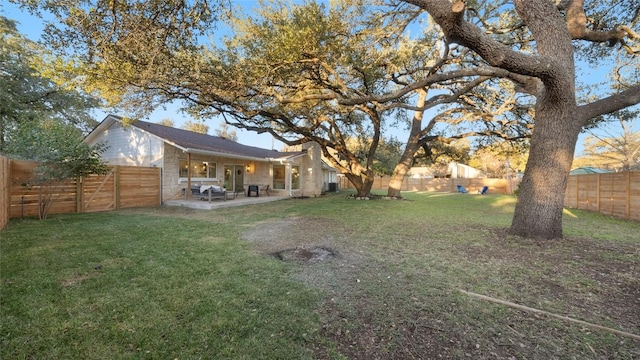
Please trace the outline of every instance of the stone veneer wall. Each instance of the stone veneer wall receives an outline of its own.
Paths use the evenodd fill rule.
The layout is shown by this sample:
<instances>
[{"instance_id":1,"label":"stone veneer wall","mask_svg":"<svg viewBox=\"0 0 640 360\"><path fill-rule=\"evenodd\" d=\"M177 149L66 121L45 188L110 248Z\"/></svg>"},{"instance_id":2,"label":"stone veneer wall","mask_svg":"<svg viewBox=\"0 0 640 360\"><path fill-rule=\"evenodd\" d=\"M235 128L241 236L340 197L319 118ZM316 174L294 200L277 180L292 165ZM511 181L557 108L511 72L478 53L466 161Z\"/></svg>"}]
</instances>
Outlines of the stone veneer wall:
<instances>
[{"instance_id":1,"label":"stone veneer wall","mask_svg":"<svg viewBox=\"0 0 640 360\"><path fill-rule=\"evenodd\" d=\"M162 172L162 198L166 200L181 197L181 189L186 185L178 184L179 174L179 162L182 151L172 146L164 144L164 162Z\"/></svg>"},{"instance_id":2,"label":"stone veneer wall","mask_svg":"<svg viewBox=\"0 0 640 360\"><path fill-rule=\"evenodd\" d=\"M320 196L322 192L322 173L321 150L319 145L313 142L302 144L302 149L307 151L307 155L303 157L300 166L301 174L300 195L305 196L312 196L310 197Z\"/></svg>"}]
</instances>

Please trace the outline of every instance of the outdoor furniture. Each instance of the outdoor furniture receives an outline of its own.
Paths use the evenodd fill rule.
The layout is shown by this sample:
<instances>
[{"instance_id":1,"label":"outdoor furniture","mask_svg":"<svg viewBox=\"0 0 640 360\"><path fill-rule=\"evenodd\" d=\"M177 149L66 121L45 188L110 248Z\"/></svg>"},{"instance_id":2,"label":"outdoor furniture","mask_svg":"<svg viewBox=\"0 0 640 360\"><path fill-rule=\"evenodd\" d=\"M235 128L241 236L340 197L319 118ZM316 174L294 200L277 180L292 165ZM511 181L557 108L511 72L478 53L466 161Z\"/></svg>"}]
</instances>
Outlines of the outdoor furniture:
<instances>
[{"instance_id":1,"label":"outdoor furniture","mask_svg":"<svg viewBox=\"0 0 640 360\"><path fill-rule=\"evenodd\" d=\"M478 194L485 195L487 192L489 187L487 186L483 186L483 188L477 192L480 193Z\"/></svg>"},{"instance_id":2,"label":"outdoor furniture","mask_svg":"<svg viewBox=\"0 0 640 360\"><path fill-rule=\"evenodd\" d=\"M244 196L245 193L245 190L243 184L236 184L234 190L234 198L236 198L241 192Z\"/></svg>"},{"instance_id":3,"label":"outdoor furniture","mask_svg":"<svg viewBox=\"0 0 640 360\"><path fill-rule=\"evenodd\" d=\"M222 188L218 186L210 185L206 185L200 186L196 185L192 185L191 190L192 196L196 197L200 197L200 200L210 200L214 198L223 198L226 202L227 198L226 193L226 189Z\"/></svg>"},{"instance_id":4,"label":"outdoor furniture","mask_svg":"<svg viewBox=\"0 0 640 360\"><path fill-rule=\"evenodd\" d=\"M458 192L464 194L464 193L468 193L468 190L461 185L459 184L458 183L457 188Z\"/></svg>"},{"instance_id":5,"label":"outdoor furniture","mask_svg":"<svg viewBox=\"0 0 640 360\"><path fill-rule=\"evenodd\" d=\"M260 190L261 192L266 193L267 197L268 196L270 195L269 191L270 189L270 185L266 185L260 188Z\"/></svg>"},{"instance_id":6,"label":"outdoor furniture","mask_svg":"<svg viewBox=\"0 0 640 360\"><path fill-rule=\"evenodd\" d=\"M257 185L250 185L248 186L247 197L253 196L252 195L254 192L255 194L256 195L254 196L259 197L259 186Z\"/></svg>"}]
</instances>

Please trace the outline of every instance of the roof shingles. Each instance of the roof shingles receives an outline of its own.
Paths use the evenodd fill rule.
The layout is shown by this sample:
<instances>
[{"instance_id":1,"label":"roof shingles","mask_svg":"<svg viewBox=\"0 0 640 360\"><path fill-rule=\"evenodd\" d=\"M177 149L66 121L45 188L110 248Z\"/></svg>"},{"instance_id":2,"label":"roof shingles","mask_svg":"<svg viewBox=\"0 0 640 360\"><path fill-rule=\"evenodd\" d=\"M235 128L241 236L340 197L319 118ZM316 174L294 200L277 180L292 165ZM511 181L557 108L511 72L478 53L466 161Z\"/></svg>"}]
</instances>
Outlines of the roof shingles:
<instances>
[{"instance_id":1,"label":"roof shingles","mask_svg":"<svg viewBox=\"0 0 640 360\"><path fill-rule=\"evenodd\" d=\"M284 152L245 145L236 142L225 138L192 132L190 131L138 120L131 123L134 126L161 138L167 142L174 144L190 151L199 151L226 154L230 156L238 156L266 159L279 159L298 156L304 154L304 152Z\"/></svg>"}]
</instances>

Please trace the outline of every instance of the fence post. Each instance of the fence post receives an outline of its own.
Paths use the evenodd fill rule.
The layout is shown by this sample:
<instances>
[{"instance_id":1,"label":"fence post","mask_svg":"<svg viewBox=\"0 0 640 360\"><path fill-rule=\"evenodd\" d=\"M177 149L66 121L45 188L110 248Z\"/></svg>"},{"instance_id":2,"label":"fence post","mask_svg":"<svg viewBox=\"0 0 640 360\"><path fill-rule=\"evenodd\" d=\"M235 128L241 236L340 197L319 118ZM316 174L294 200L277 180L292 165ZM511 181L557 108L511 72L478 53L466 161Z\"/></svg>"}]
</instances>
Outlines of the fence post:
<instances>
[{"instance_id":1,"label":"fence post","mask_svg":"<svg viewBox=\"0 0 640 360\"><path fill-rule=\"evenodd\" d=\"M83 194L84 190L83 185L83 177L79 176L76 180L76 213L80 213L84 212L84 207Z\"/></svg>"},{"instance_id":2,"label":"fence post","mask_svg":"<svg viewBox=\"0 0 640 360\"><path fill-rule=\"evenodd\" d=\"M9 221L11 217L11 197L12 191L11 160L0 155L0 191L3 193L0 193L0 203L4 204L0 210L0 230L4 228Z\"/></svg>"},{"instance_id":3,"label":"fence post","mask_svg":"<svg viewBox=\"0 0 640 360\"><path fill-rule=\"evenodd\" d=\"M610 186L611 191L610 192L610 198L609 196L610 202L610 206L609 215L613 215L614 205L614 177L612 176L610 176L611 181L609 182L611 183Z\"/></svg>"},{"instance_id":4,"label":"fence post","mask_svg":"<svg viewBox=\"0 0 640 360\"><path fill-rule=\"evenodd\" d=\"M631 171L627 171L626 184L626 219L631 219Z\"/></svg>"},{"instance_id":5,"label":"fence post","mask_svg":"<svg viewBox=\"0 0 640 360\"><path fill-rule=\"evenodd\" d=\"M579 196L580 192L579 190L580 188L580 176L576 176L575 188L576 202L576 208L581 209ZM588 199L588 192L587 194L586 193ZM588 187L588 184L587 185Z\"/></svg>"},{"instance_id":6,"label":"fence post","mask_svg":"<svg viewBox=\"0 0 640 360\"><path fill-rule=\"evenodd\" d=\"M121 206L120 201L120 189L121 185L120 172L120 167L119 165L115 165L113 170L114 172L114 195L115 209L119 211Z\"/></svg>"},{"instance_id":7,"label":"fence post","mask_svg":"<svg viewBox=\"0 0 640 360\"><path fill-rule=\"evenodd\" d=\"M597 188L596 192L597 200L597 210L600 214L601 210L601 180L602 174L597 174L597 181L596 188Z\"/></svg>"}]
</instances>

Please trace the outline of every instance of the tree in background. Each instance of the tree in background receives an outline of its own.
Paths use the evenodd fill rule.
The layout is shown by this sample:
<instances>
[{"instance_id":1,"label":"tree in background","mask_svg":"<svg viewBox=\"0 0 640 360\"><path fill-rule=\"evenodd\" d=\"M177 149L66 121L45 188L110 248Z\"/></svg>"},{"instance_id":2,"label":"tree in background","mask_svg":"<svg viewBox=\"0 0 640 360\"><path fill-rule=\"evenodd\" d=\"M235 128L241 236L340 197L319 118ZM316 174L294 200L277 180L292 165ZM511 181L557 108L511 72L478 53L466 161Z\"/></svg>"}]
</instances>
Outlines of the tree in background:
<instances>
[{"instance_id":1,"label":"tree in background","mask_svg":"<svg viewBox=\"0 0 640 360\"><path fill-rule=\"evenodd\" d=\"M47 119L43 120L32 120L29 125L20 127L14 137L20 141L11 141L4 150L10 157L33 161L37 162L33 178L27 186L39 186L39 217L42 221L47 218L52 203L56 200L53 195L56 191L65 181L93 174L103 174L107 172L107 165L99 158L106 148L103 144L91 146L83 142L84 135L80 130L69 124L62 123L56 119Z\"/></svg>"},{"instance_id":2,"label":"tree in background","mask_svg":"<svg viewBox=\"0 0 640 360\"><path fill-rule=\"evenodd\" d=\"M187 121L183 124L182 129L202 134L207 134L209 130L209 126L201 122L189 121Z\"/></svg>"},{"instance_id":3,"label":"tree in background","mask_svg":"<svg viewBox=\"0 0 640 360\"><path fill-rule=\"evenodd\" d=\"M92 117L91 110L99 106L99 102L94 98L76 89L73 77L65 80L58 76L47 76L53 73L52 69L61 67L61 61L48 54L35 43L29 40L17 31L15 22L0 15L0 153L5 152L6 147L15 142L20 142L21 129L25 127L37 127L40 121L44 119L54 119L63 124L68 124L79 129L86 134L96 126L97 122Z\"/></svg>"},{"instance_id":4,"label":"tree in background","mask_svg":"<svg viewBox=\"0 0 640 360\"><path fill-rule=\"evenodd\" d=\"M469 161L469 165L485 172L490 178L512 178L525 170L526 163L528 155L528 141L515 142L509 141L496 141L489 144L479 146L473 153Z\"/></svg>"},{"instance_id":5,"label":"tree in background","mask_svg":"<svg viewBox=\"0 0 640 360\"><path fill-rule=\"evenodd\" d=\"M215 130L216 134L216 136L220 137L237 142L238 138L237 134L235 130L230 130L228 125L224 122L222 122L219 127L219 128Z\"/></svg>"},{"instance_id":6,"label":"tree in background","mask_svg":"<svg viewBox=\"0 0 640 360\"><path fill-rule=\"evenodd\" d=\"M617 171L623 171L636 170L640 169L640 131L634 130L634 123L637 119L637 113L625 112L618 112L616 116L619 123L620 127L618 132L611 130L602 130L599 132L591 131L590 134L584 141L582 156L576 159L573 166L593 166L605 168Z\"/></svg>"},{"instance_id":7,"label":"tree in background","mask_svg":"<svg viewBox=\"0 0 640 360\"><path fill-rule=\"evenodd\" d=\"M16 31L15 22L0 16L0 153L10 157L38 162L32 181L31 186L39 186L39 217L43 220L47 218L55 190L65 180L96 173L104 173L107 167L99 158L104 149L102 145L91 147L82 142L84 135L98 123L90 115L90 110L99 104L97 100L75 89L72 79L61 81L59 76L48 77L53 68L61 66L60 61L45 54L43 50Z\"/></svg>"},{"instance_id":8,"label":"tree in background","mask_svg":"<svg viewBox=\"0 0 640 360\"><path fill-rule=\"evenodd\" d=\"M156 123L165 126L171 127L175 127L175 122L171 119L169 118L165 118L161 120Z\"/></svg>"},{"instance_id":9,"label":"tree in background","mask_svg":"<svg viewBox=\"0 0 640 360\"><path fill-rule=\"evenodd\" d=\"M467 164L469 160L469 154L470 148L468 139L465 138L460 140L452 140L448 139L444 142L433 140L424 143L415 156L415 165L429 167L435 177L445 177L450 174L449 169L450 163L454 162L463 164Z\"/></svg>"}]
</instances>

